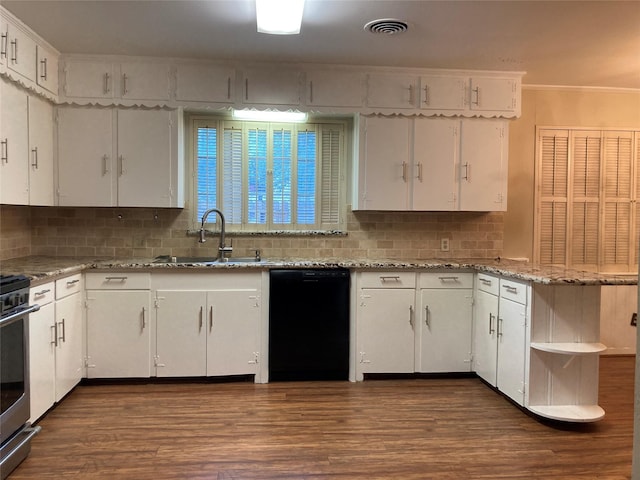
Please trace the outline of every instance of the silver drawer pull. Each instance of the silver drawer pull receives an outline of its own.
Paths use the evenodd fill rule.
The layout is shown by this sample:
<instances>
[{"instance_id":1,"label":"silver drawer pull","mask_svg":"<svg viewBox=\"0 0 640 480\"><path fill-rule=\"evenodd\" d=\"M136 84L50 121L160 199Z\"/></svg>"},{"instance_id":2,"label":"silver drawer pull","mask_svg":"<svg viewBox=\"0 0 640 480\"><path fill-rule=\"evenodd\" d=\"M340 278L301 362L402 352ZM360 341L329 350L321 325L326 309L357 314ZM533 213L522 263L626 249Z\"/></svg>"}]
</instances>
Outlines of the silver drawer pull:
<instances>
[{"instance_id":1,"label":"silver drawer pull","mask_svg":"<svg viewBox=\"0 0 640 480\"><path fill-rule=\"evenodd\" d=\"M50 289L46 289L39 292L34 292L34 297L39 297L43 296L51 291Z\"/></svg>"},{"instance_id":2,"label":"silver drawer pull","mask_svg":"<svg viewBox=\"0 0 640 480\"><path fill-rule=\"evenodd\" d=\"M479 280L483 285L490 286L492 285L492 281L484 278L478 277Z\"/></svg>"},{"instance_id":3,"label":"silver drawer pull","mask_svg":"<svg viewBox=\"0 0 640 480\"><path fill-rule=\"evenodd\" d=\"M508 285L503 285L503 289L504 287L509 293L516 294L518 293L518 289L515 287Z\"/></svg>"},{"instance_id":4,"label":"silver drawer pull","mask_svg":"<svg viewBox=\"0 0 640 480\"><path fill-rule=\"evenodd\" d=\"M457 282L459 279L459 277L457 276L438 276L439 280L444 282L449 281L453 281Z\"/></svg>"},{"instance_id":5,"label":"silver drawer pull","mask_svg":"<svg viewBox=\"0 0 640 480\"><path fill-rule=\"evenodd\" d=\"M70 287L81 281L79 279L75 279L66 282L67 287Z\"/></svg>"},{"instance_id":6,"label":"silver drawer pull","mask_svg":"<svg viewBox=\"0 0 640 480\"><path fill-rule=\"evenodd\" d=\"M105 277L105 281L109 282L110 281L119 281L123 282L127 280L129 278L126 276L107 276L109 277Z\"/></svg>"},{"instance_id":7,"label":"silver drawer pull","mask_svg":"<svg viewBox=\"0 0 640 480\"><path fill-rule=\"evenodd\" d=\"M389 282L391 281L396 282L400 282L400 277L396 275L397 276L380 276L380 280L383 282Z\"/></svg>"}]
</instances>

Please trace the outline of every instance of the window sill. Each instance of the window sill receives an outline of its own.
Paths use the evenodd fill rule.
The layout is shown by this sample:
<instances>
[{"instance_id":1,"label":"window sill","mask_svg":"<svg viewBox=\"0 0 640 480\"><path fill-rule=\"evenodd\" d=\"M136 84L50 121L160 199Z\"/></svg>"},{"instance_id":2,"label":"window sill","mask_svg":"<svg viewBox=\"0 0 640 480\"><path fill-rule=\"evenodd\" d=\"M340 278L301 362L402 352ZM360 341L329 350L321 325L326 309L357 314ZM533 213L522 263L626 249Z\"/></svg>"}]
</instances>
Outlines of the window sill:
<instances>
[{"instance_id":1,"label":"window sill","mask_svg":"<svg viewBox=\"0 0 640 480\"><path fill-rule=\"evenodd\" d=\"M226 231L225 234L228 237L305 237L328 236L346 237L349 234L345 231L339 230L272 230L268 231ZM219 230L205 230L207 236L215 236L219 235ZM187 236L199 236L199 230L187 230Z\"/></svg>"}]
</instances>

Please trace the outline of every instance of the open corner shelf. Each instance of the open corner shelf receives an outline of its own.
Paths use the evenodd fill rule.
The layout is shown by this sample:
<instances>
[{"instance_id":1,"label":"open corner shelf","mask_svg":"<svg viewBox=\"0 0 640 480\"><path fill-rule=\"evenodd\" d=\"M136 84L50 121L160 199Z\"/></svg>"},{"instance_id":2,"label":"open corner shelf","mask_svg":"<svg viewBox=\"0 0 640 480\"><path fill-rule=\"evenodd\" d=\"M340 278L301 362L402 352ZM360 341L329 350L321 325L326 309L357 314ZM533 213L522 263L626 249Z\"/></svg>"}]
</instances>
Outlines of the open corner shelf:
<instances>
[{"instance_id":1,"label":"open corner shelf","mask_svg":"<svg viewBox=\"0 0 640 480\"><path fill-rule=\"evenodd\" d=\"M580 422L594 422L604 418L605 412L599 405L534 405L527 408L532 412L546 418L563 421Z\"/></svg>"},{"instance_id":2,"label":"open corner shelf","mask_svg":"<svg viewBox=\"0 0 640 480\"><path fill-rule=\"evenodd\" d=\"M531 342L531 348L542 351L553 353L572 355L584 355L593 354L605 351L607 347L600 343L588 343L566 342Z\"/></svg>"}]
</instances>

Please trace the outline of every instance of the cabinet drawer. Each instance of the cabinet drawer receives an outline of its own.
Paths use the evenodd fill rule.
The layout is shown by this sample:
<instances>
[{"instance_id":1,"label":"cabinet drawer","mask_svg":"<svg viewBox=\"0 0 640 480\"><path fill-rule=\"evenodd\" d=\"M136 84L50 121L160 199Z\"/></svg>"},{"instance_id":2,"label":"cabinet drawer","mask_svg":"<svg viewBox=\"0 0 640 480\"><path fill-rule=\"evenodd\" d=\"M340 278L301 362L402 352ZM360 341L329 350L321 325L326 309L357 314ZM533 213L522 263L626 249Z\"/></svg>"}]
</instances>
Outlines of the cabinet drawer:
<instances>
[{"instance_id":1,"label":"cabinet drawer","mask_svg":"<svg viewBox=\"0 0 640 480\"><path fill-rule=\"evenodd\" d=\"M41 306L48 304L55 300L55 282L50 282L45 284L33 287L30 290L30 296L29 303L35 303Z\"/></svg>"},{"instance_id":2,"label":"cabinet drawer","mask_svg":"<svg viewBox=\"0 0 640 480\"><path fill-rule=\"evenodd\" d=\"M150 273L112 272L108 273L87 273L85 278L87 290L117 290L121 289L132 290L150 290Z\"/></svg>"},{"instance_id":3,"label":"cabinet drawer","mask_svg":"<svg viewBox=\"0 0 640 480\"><path fill-rule=\"evenodd\" d=\"M55 281L55 296L56 300L66 297L72 294L80 292L82 288L82 274L76 274L63 278L59 279Z\"/></svg>"},{"instance_id":4,"label":"cabinet drawer","mask_svg":"<svg viewBox=\"0 0 640 480\"><path fill-rule=\"evenodd\" d=\"M415 288L415 273L411 272L365 272L361 274L360 283L360 288Z\"/></svg>"},{"instance_id":5,"label":"cabinet drawer","mask_svg":"<svg viewBox=\"0 0 640 480\"><path fill-rule=\"evenodd\" d=\"M500 286L500 298L508 299L521 304L527 304L527 284L521 282L508 279L501 278L499 282Z\"/></svg>"},{"instance_id":6,"label":"cabinet drawer","mask_svg":"<svg viewBox=\"0 0 640 480\"><path fill-rule=\"evenodd\" d=\"M452 271L454 272L426 273L421 274L419 278L419 288L435 288L458 289L471 289L473 286L473 273L463 273Z\"/></svg>"},{"instance_id":7,"label":"cabinet drawer","mask_svg":"<svg viewBox=\"0 0 640 480\"><path fill-rule=\"evenodd\" d=\"M477 284L477 289L497 296L499 293L499 278L497 277L482 273L478 273L476 278Z\"/></svg>"}]
</instances>

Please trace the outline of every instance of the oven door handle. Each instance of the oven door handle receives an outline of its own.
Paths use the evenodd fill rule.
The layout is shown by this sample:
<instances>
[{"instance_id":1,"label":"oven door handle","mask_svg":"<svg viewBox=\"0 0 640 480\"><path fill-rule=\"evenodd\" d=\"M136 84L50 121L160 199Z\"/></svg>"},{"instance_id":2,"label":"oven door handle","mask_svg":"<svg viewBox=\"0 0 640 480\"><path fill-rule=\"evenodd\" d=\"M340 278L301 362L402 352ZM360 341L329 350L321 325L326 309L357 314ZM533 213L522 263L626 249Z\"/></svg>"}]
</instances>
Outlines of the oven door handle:
<instances>
[{"instance_id":1,"label":"oven door handle","mask_svg":"<svg viewBox=\"0 0 640 480\"><path fill-rule=\"evenodd\" d=\"M37 303L26 308L0 319L0 327L6 326L19 320L23 317L29 314L40 310L40 307Z\"/></svg>"}]
</instances>

